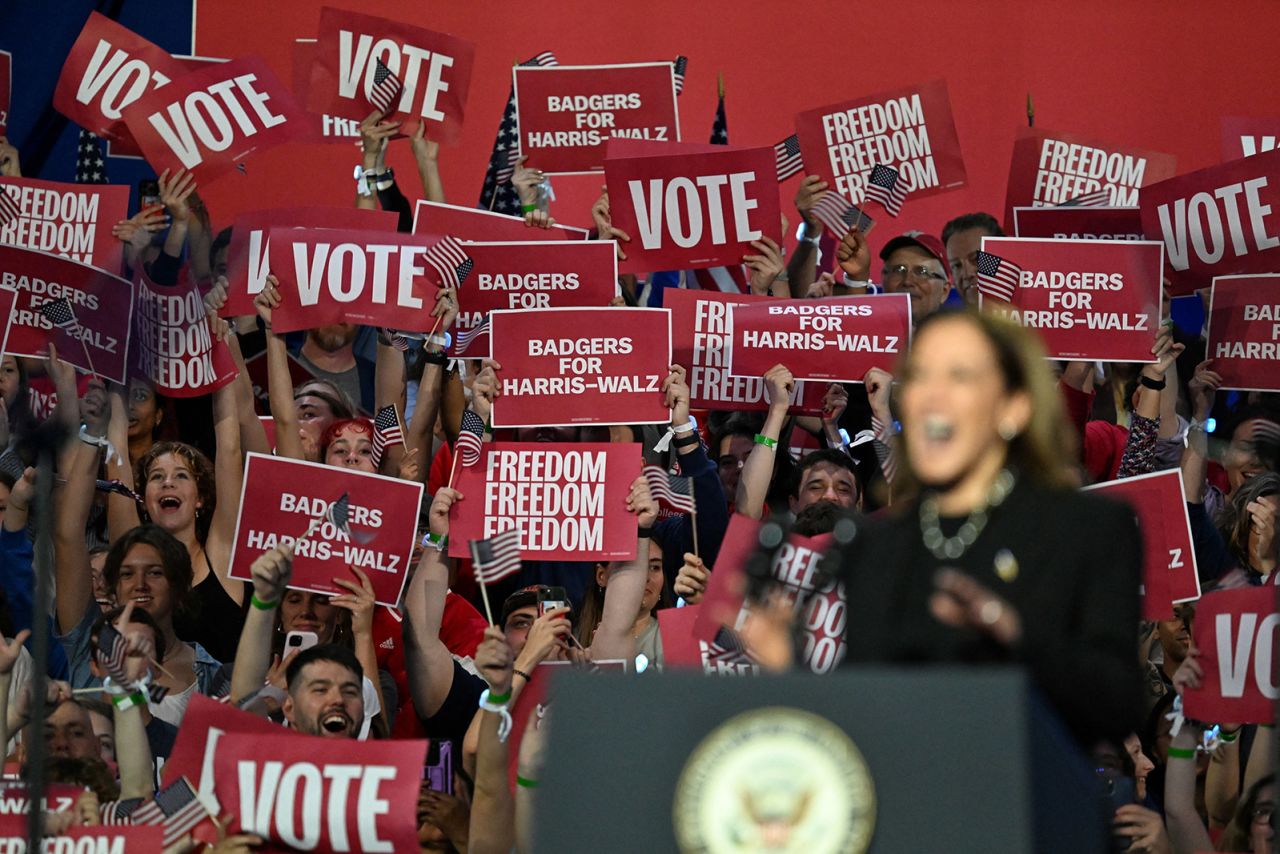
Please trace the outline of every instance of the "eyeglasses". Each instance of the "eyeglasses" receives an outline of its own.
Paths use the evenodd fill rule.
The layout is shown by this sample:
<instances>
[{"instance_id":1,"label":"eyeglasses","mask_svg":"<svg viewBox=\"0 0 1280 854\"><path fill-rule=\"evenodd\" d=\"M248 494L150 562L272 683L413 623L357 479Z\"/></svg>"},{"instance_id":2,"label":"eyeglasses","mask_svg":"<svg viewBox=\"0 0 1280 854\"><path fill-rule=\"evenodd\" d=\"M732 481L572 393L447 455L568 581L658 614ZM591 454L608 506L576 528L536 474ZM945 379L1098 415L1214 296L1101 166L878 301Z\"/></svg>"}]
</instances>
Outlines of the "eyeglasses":
<instances>
[{"instance_id":1,"label":"eyeglasses","mask_svg":"<svg viewBox=\"0 0 1280 854\"><path fill-rule=\"evenodd\" d=\"M1274 804L1270 803L1260 803L1255 806L1252 815L1252 821L1262 823L1269 823L1274 813Z\"/></svg>"},{"instance_id":2,"label":"eyeglasses","mask_svg":"<svg viewBox=\"0 0 1280 854\"><path fill-rule=\"evenodd\" d=\"M909 276L919 281L946 280L946 276L938 273L926 264L911 266L899 264L885 267L882 271L882 278L885 283L901 281Z\"/></svg>"}]
</instances>

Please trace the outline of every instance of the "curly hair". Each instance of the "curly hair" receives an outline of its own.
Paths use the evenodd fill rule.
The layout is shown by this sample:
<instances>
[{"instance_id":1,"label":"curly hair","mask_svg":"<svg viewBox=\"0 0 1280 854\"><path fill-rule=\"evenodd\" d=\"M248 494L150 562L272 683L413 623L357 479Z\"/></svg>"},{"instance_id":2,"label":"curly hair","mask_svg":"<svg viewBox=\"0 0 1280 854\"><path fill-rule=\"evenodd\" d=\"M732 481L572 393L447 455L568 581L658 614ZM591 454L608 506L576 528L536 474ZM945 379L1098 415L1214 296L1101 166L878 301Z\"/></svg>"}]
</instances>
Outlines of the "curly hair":
<instances>
[{"instance_id":1,"label":"curly hair","mask_svg":"<svg viewBox=\"0 0 1280 854\"><path fill-rule=\"evenodd\" d=\"M174 441L162 441L154 444L135 464L134 481L137 492L145 497L148 478L154 466L163 455L173 455L185 462L195 479L198 496L203 506L196 515L196 537L202 544L206 540L217 501L214 465L202 451L186 443ZM143 523L151 522L144 505L138 509Z\"/></svg>"}]
</instances>

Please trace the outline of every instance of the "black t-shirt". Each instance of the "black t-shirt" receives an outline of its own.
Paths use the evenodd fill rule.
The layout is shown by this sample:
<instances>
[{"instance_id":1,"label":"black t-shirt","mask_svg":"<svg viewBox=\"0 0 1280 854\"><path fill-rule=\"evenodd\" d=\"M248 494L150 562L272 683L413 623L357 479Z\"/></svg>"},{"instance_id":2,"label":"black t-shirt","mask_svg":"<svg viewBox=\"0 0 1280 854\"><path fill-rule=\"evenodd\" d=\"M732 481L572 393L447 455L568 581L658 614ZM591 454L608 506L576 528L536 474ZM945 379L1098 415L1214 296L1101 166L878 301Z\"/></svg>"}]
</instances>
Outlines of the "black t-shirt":
<instances>
[{"instance_id":1,"label":"black t-shirt","mask_svg":"<svg viewBox=\"0 0 1280 854\"><path fill-rule=\"evenodd\" d=\"M464 669L458 661L454 658L452 684L445 700L435 714L423 720L423 725L428 737L435 739L447 739L461 743L477 711L481 693L488 687L485 681Z\"/></svg>"}]
</instances>

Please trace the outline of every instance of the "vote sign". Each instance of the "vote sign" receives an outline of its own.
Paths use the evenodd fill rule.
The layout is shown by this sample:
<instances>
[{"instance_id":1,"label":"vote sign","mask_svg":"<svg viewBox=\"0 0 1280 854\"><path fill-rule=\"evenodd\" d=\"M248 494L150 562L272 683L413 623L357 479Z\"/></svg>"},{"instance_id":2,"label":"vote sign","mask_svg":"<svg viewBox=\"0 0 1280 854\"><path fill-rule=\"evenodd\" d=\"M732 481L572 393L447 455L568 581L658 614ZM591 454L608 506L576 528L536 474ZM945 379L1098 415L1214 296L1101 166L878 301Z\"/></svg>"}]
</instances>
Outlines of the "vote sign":
<instances>
[{"instance_id":1,"label":"vote sign","mask_svg":"<svg viewBox=\"0 0 1280 854\"><path fill-rule=\"evenodd\" d=\"M318 229L355 229L395 233L398 215L393 211L375 211L343 208L300 207L250 211L239 215L234 222L227 257L228 296L220 316L229 318L257 313L252 301L262 290L270 273L268 232L272 227Z\"/></svg>"},{"instance_id":2,"label":"vote sign","mask_svg":"<svg viewBox=\"0 0 1280 854\"><path fill-rule=\"evenodd\" d=\"M259 57L246 57L223 63L214 63L183 76L159 90L144 94L126 111L125 118L130 132L152 167L158 171L187 169L204 184L237 167L251 154L306 135L309 117L294 101L292 94Z\"/></svg>"},{"instance_id":3,"label":"vote sign","mask_svg":"<svg viewBox=\"0 0 1280 854\"><path fill-rule=\"evenodd\" d=\"M475 264L471 274L458 293L459 313L454 325L453 355L485 359L490 351L490 337L485 323L490 311L504 309L580 307L606 307L617 292L616 244L612 241L578 241L468 243L463 247ZM458 345L458 337L471 336L465 349Z\"/></svg>"},{"instance_id":4,"label":"vote sign","mask_svg":"<svg viewBox=\"0 0 1280 854\"><path fill-rule=\"evenodd\" d=\"M1166 620L1173 618L1174 605L1199 599L1201 591L1190 525L1186 509L1181 471L1174 469L1092 485L1084 488L1129 504L1135 514L1143 539L1143 619Z\"/></svg>"},{"instance_id":5,"label":"vote sign","mask_svg":"<svg viewBox=\"0 0 1280 854\"><path fill-rule=\"evenodd\" d=\"M128 217L129 187L120 185L92 185L59 183L26 178L0 178L0 193L7 193L20 212L0 228L0 243L55 254L114 273L122 271L123 243L112 234L112 227Z\"/></svg>"},{"instance_id":6,"label":"vote sign","mask_svg":"<svg viewBox=\"0 0 1280 854\"><path fill-rule=\"evenodd\" d=\"M415 208L413 233L439 236L450 235L465 241L501 241L512 242L584 240L590 234L586 229L558 224L548 229L529 225L521 218L478 209L419 200Z\"/></svg>"},{"instance_id":7,"label":"vote sign","mask_svg":"<svg viewBox=\"0 0 1280 854\"><path fill-rule=\"evenodd\" d=\"M474 55L474 46L465 40L398 21L327 7L322 8L314 64L308 91L307 108L315 113L326 113L362 121L373 109L369 101L379 61L404 84L386 119L405 122L404 132L421 122L426 124L428 138L448 144L456 143L462 126Z\"/></svg>"},{"instance_id":8,"label":"vote sign","mask_svg":"<svg viewBox=\"0 0 1280 854\"><path fill-rule=\"evenodd\" d=\"M1151 350L1161 318L1163 247L1155 241L1099 241L982 237L982 249L1022 268L1010 303L980 291L980 306L1038 331L1050 358L1138 362L1154 362Z\"/></svg>"},{"instance_id":9,"label":"vote sign","mask_svg":"<svg viewBox=\"0 0 1280 854\"><path fill-rule=\"evenodd\" d=\"M1280 140L1280 117L1249 117L1225 116L1220 119L1222 138L1222 155L1224 162L1252 156L1259 153L1276 149Z\"/></svg>"},{"instance_id":10,"label":"vote sign","mask_svg":"<svg viewBox=\"0 0 1280 854\"><path fill-rule=\"evenodd\" d=\"M454 486L465 498L451 507L449 554L455 557L470 557L469 543L517 527L521 532L521 557L525 560L630 560L636 556L637 542L635 519L626 509L627 496L642 467L642 447L636 443L586 443L556 444L535 442L487 444L478 463L472 466L457 465Z\"/></svg>"},{"instance_id":11,"label":"vote sign","mask_svg":"<svg viewBox=\"0 0 1280 854\"><path fill-rule=\"evenodd\" d=\"M414 544L423 484L396 478L314 463L251 453L247 457L230 572L232 577L251 581L251 565L258 556L283 542L296 544L290 586L331 596L348 592L333 583L334 578L356 580L348 568L355 565L369 576L377 603L394 607L398 606ZM349 534L326 520L304 538L313 521L324 516L330 506L345 493L349 501Z\"/></svg>"},{"instance_id":12,"label":"vote sign","mask_svg":"<svg viewBox=\"0 0 1280 854\"><path fill-rule=\"evenodd\" d=\"M694 153L682 153L682 146L658 146L654 155L614 157L615 146L611 144L604 168L614 226L633 238L624 247L627 258L620 263L622 273L702 268L742 263L743 255L757 252L749 243L767 236L781 243L781 220L774 151L766 148L702 151L713 146L693 147ZM635 147L616 150L635 151Z\"/></svg>"},{"instance_id":13,"label":"vote sign","mask_svg":"<svg viewBox=\"0 0 1280 854\"><path fill-rule=\"evenodd\" d=\"M221 737L214 759L217 800L233 817L231 833L250 833L291 850L327 852L416 850L417 844L417 805L427 741L361 741L289 734L284 730L270 736L232 732Z\"/></svg>"},{"instance_id":14,"label":"vote sign","mask_svg":"<svg viewBox=\"0 0 1280 854\"><path fill-rule=\"evenodd\" d=\"M1141 198L1142 223L1148 236L1165 241L1169 260L1170 292L1180 296L1206 286L1212 277L1233 274L1273 272L1280 268L1280 149L1273 150L1173 178L1144 189Z\"/></svg>"},{"instance_id":15,"label":"vote sign","mask_svg":"<svg viewBox=\"0 0 1280 854\"><path fill-rule=\"evenodd\" d=\"M1081 240L1144 240L1139 207L1091 207L1079 206L1057 207L1020 207L1013 210L1014 236L1022 237Z\"/></svg>"},{"instance_id":16,"label":"vote sign","mask_svg":"<svg viewBox=\"0 0 1280 854\"><path fill-rule=\"evenodd\" d=\"M1212 369L1222 376L1224 389L1280 391L1280 274L1260 274L1248 276L1231 276L1214 278L1212 286L1205 357L1213 360Z\"/></svg>"},{"instance_id":17,"label":"vote sign","mask_svg":"<svg viewBox=\"0 0 1280 854\"><path fill-rule=\"evenodd\" d=\"M437 241L423 236L346 230L309 230L275 227L269 231L269 260L271 272L277 277L282 303L272 314L273 329L277 334L337 323L352 323L425 333L437 324L433 316L440 276L424 256Z\"/></svg>"},{"instance_id":18,"label":"vote sign","mask_svg":"<svg viewBox=\"0 0 1280 854\"><path fill-rule=\"evenodd\" d=\"M501 364L501 394L492 406L493 427L571 426L589 424L659 424L671 421L661 386L671 363L670 313L664 309L611 307L509 310L494 311L489 315L493 358Z\"/></svg>"},{"instance_id":19,"label":"vote sign","mask_svg":"<svg viewBox=\"0 0 1280 854\"><path fill-rule=\"evenodd\" d=\"M1188 688L1183 695L1184 713L1191 718L1208 721L1273 724L1275 719L1274 704L1280 693L1275 677L1274 660L1277 631L1280 627L1280 613L1276 612L1274 587L1269 585L1213 592L1201 599L1197 606L1193 629L1193 641L1200 654L1199 661L1203 674L1199 689Z\"/></svg>"},{"instance_id":20,"label":"vote sign","mask_svg":"<svg viewBox=\"0 0 1280 854\"><path fill-rule=\"evenodd\" d=\"M577 174L603 171L606 143L610 138L679 141L679 120L672 62L591 66L516 66L513 70L513 89L517 103L518 151L529 158L529 164L551 174Z\"/></svg>"},{"instance_id":21,"label":"vote sign","mask_svg":"<svg viewBox=\"0 0 1280 854\"><path fill-rule=\"evenodd\" d=\"M906 294L878 295L795 300L774 300L729 307L730 346L727 372L737 377L760 377L775 365L784 364L797 379L860 383L868 370L874 367L892 371L897 360L910 349L911 325L910 297Z\"/></svg>"}]
</instances>

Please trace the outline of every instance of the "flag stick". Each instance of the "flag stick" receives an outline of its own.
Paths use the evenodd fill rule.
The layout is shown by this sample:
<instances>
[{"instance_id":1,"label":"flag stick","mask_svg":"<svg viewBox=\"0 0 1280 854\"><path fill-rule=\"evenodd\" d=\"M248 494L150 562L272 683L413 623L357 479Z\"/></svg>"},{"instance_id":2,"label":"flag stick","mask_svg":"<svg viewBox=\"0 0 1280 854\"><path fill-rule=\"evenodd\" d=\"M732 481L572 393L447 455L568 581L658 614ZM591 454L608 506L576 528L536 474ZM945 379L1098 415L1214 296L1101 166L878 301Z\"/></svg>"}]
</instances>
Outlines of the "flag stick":
<instances>
[{"instance_id":1,"label":"flag stick","mask_svg":"<svg viewBox=\"0 0 1280 854\"><path fill-rule=\"evenodd\" d=\"M72 695L78 695L96 693L102 693L105 689L99 686L100 687L89 687L73 689L71 692Z\"/></svg>"},{"instance_id":2,"label":"flag stick","mask_svg":"<svg viewBox=\"0 0 1280 854\"><path fill-rule=\"evenodd\" d=\"M449 478L447 484L447 488L452 488L460 454L456 448L456 439L454 446L451 450L453 459L452 460Z\"/></svg>"},{"instance_id":3,"label":"flag stick","mask_svg":"<svg viewBox=\"0 0 1280 854\"><path fill-rule=\"evenodd\" d=\"M694 499L694 503L690 512L693 549L695 557L699 557L699 551L697 529L696 504L696 499Z\"/></svg>"},{"instance_id":4,"label":"flag stick","mask_svg":"<svg viewBox=\"0 0 1280 854\"><path fill-rule=\"evenodd\" d=\"M478 585L480 588L485 612L489 625L494 626L496 625L493 618L492 611L487 591L487 584L483 581L477 578Z\"/></svg>"},{"instance_id":5,"label":"flag stick","mask_svg":"<svg viewBox=\"0 0 1280 854\"><path fill-rule=\"evenodd\" d=\"M718 94L719 98L723 98L725 93L724 82L724 77L721 71L718 75Z\"/></svg>"},{"instance_id":6,"label":"flag stick","mask_svg":"<svg viewBox=\"0 0 1280 854\"><path fill-rule=\"evenodd\" d=\"M1028 127L1034 127L1034 122L1035 116L1033 103L1031 93L1028 91L1027 98L1027 113Z\"/></svg>"},{"instance_id":7,"label":"flag stick","mask_svg":"<svg viewBox=\"0 0 1280 854\"><path fill-rule=\"evenodd\" d=\"M95 377L99 376L94 365L85 341L83 337L79 338L79 339L91 374Z\"/></svg>"}]
</instances>

